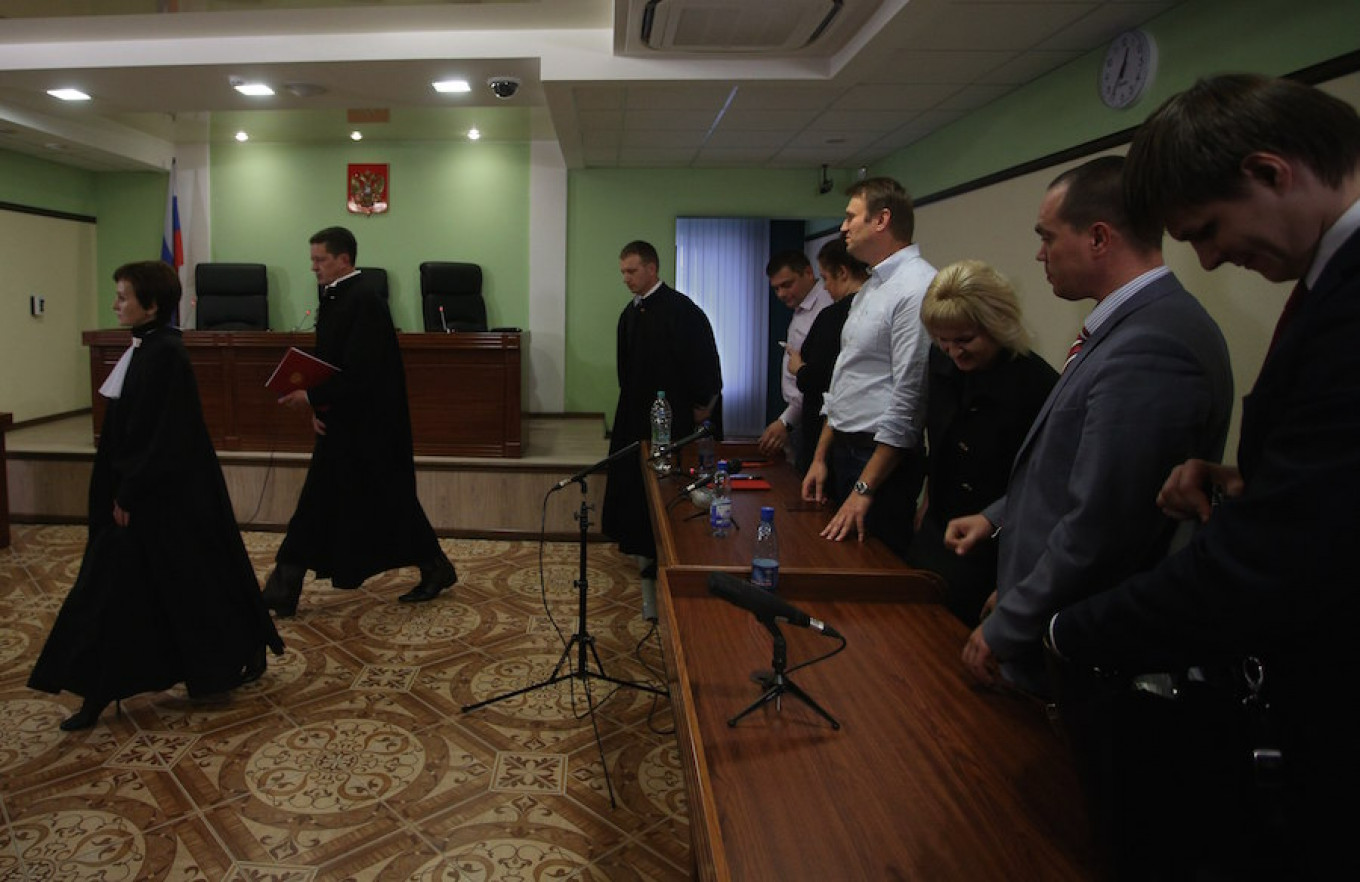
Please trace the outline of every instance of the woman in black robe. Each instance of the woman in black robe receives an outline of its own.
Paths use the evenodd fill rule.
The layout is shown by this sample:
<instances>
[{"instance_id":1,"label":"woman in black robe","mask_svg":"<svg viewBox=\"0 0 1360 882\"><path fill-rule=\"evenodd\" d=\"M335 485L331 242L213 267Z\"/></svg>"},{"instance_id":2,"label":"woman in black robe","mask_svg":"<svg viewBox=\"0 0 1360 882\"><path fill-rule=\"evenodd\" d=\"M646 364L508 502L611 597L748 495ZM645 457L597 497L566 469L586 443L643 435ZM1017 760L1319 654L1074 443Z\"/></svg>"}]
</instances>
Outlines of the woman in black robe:
<instances>
[{"instance_id":1,"label":"woman in black robe","mask_svg":"<svg viewBox=\"0 0 1360 882\"><path fill-rule=\"evenodd\" d=\"M259 585L236 523L225 483L202 413L196 381L179 330L166 324L180 300L180 283L174 270L163 262L125 264L114 273L117 293L113 307L121 325L132 327L132 343L99 393L110 399L100 437L89 492L87 546L81 568L28 681L31 688L53 693L69 691L84 697L81 709L60 726L69 731L92 727L108 703L140 692L161 691L183 681L191 697L214 695L259 678L266 669L265 646L280 654L284 648L260 596Z\"/></svg>"}]
</instances>

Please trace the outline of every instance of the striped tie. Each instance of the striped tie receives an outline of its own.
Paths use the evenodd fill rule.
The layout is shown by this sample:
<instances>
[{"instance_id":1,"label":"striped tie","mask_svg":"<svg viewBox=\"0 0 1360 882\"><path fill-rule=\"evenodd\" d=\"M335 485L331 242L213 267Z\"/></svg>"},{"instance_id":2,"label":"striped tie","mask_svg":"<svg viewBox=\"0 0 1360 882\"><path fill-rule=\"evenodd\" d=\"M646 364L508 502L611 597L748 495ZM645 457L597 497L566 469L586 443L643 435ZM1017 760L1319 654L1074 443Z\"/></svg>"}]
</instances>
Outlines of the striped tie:
<instances>
[{"instance_id":1,"label":"striped tie","mask_svg":"<svg viewBox=\"0 0 1360 882\"><path fill-rule=\"evenodd\" d=\"M1070 347L1063 366L1064 371L1076 357L1089 337L1089 333L1085 326L1083 325L1079 334L1072 343Z\"/></svg>"}]
</instances>

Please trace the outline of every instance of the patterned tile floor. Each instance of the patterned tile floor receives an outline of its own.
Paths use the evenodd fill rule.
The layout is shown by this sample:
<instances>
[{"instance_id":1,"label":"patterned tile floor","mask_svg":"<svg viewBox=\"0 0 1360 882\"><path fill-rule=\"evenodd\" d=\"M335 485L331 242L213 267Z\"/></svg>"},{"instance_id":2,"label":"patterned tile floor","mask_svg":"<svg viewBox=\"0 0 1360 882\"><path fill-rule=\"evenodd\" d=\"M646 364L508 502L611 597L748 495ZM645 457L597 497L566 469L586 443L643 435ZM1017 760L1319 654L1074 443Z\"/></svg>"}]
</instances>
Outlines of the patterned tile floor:
<instances>
[{"instance_id":1,"label":"patterned tile floor","mask_svg":"<svg viewBox=\"0 0 1360 882\"><path fill-rule=\"evenodd\" d=\"M460 583L432 603L410 606L394 601L419 575L412 569L385 574L351 592L308 581L297 617L279 623L288 648L262 678L218 704L191 703L182 689L133 697L87 732L62 733L56 725L80 704L75 695L52 696L25 688L28 673L80 564L85 528L16 526L12 548L0 551L0 880L451 880L520 882L689 879L688 812L669 702L645 692L592 680L598 728L618 807L611 807L582 684L578 678L464 714L460 707L546 679L562 654L562 642L544 610L539 580L540 550L535 543L445 539L442 544L458 566ZM589 548L590 626L606 674L656 684L662 667L659 642L640 618L635 566L611 545ZM548 607L566 638L576 629L577 547L550 543L542 552ZM248 532L244 539L263 581L281 536Z\"/></svg>"}]
</instances>

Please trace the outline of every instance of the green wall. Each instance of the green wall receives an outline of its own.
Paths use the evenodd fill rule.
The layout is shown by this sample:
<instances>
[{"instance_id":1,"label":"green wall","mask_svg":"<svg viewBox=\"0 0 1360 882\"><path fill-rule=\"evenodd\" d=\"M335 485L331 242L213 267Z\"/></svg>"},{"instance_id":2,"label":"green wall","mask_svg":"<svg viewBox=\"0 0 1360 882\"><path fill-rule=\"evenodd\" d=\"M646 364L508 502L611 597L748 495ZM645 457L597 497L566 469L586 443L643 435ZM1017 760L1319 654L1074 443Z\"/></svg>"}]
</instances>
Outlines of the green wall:
<instances>
[{"instance_id":1,"label":"green wall","mask_svg":"<svg viewBox=\"0 0 1360 882\"><path fill-rule=\"evenodd\" d=\"M98 250L94 324L102 328L118 327L111 309L114 283L112 279L113 273L119 266L132 261L152 260L160 258L168 174L153 172L128 172L97 174L93 190L98 208Z\"/></svg>"},{"instance_id":2,"label":"green wall","mask_svg":"<svg viewBox=\"0 0 1360 882\"><path fill-rule=\"evenodd\" d=\"M349 227L358 238L358 265L384 267L389 273L390 303L395 323L404 330L420 330L418 264L432 259L481 263L490 326L528 326L528 246L525 219L529 210L529 144L449 143L387 143L368 146L248 143L214 147L211 163L212 261L265 263L269 271L271 328L286 330L298 325L316 302L315 280L310 271L308 237L317 230L334 224ZM391 207L389 213L370 216L351 214L346 208L347 163L389 163Z\"/></svg>"},{"instance_id":3,"label":"green wall","mask_svg":"<svg viewBox=\"0 0 1360 882\"><path fill-rule=\"evenodd\" d=\"M20 205L89 216L98 214L94 190L97 174L18 153L0 150L0 201Z\"/></svg>"},{"instance_id":4,"label":"green wall","mask_svg":"<svg viewBox=\"0 0 1360 882\"><path fill-rule=\"evenodd\" d=\"M872 172L897 177L914 194L922 196L1133 127L1168 98L1190 86L1198 77L1219 72L1254 72L1281 76L1360 49L1360 4L1354 0L1190 0L1152 21L1147 27L1158 45L1159 70L1151 89L1133 106L1121 111L1108 109L1099 99L1096 85L1104 49L1088 54L915 143L875 166Z\"/></svg>"},{"instance_id":5,"label":"green wall","mask_svg":"<svg viewBox=\"0 0 1360 882\"><path fill-rule=\"evenodd\" d=\"M662 279L674 283L675 221L678 216L719 217L823 218L840 216L844 208L843 190L851 181L848 171L838 174L833 192L821 196L817 192L819 170L706 170L672 169L622 170L592 169L572 171L568 178L568 210L566 348L566 411L604 412L611 421L618 390L615 366L615 330L620 312L630 296L619 275L618 252L629 240L645 239L658 249Z\"/></svg>"}]
</instances>

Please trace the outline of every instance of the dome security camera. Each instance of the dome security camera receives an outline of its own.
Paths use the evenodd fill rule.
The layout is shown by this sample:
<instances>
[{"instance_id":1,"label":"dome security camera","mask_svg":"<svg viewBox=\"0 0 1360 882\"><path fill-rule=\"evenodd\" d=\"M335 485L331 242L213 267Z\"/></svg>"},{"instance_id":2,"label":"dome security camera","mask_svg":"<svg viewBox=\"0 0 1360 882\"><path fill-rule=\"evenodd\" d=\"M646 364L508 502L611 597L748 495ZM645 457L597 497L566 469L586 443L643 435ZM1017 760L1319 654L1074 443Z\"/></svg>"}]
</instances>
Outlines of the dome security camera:
<instances>
[{"instance_id":1,"label":"dome security camera","mask_svg":"<svg viewBox=\"0 0 1360 882\"><path fill-rule=\"evenodd\" d=\"M512 98L517 92L521 82L519 78L507 76L491 77L487 82L494 95L498 98L504 100Z\"/></svg>"}]
</instances>

